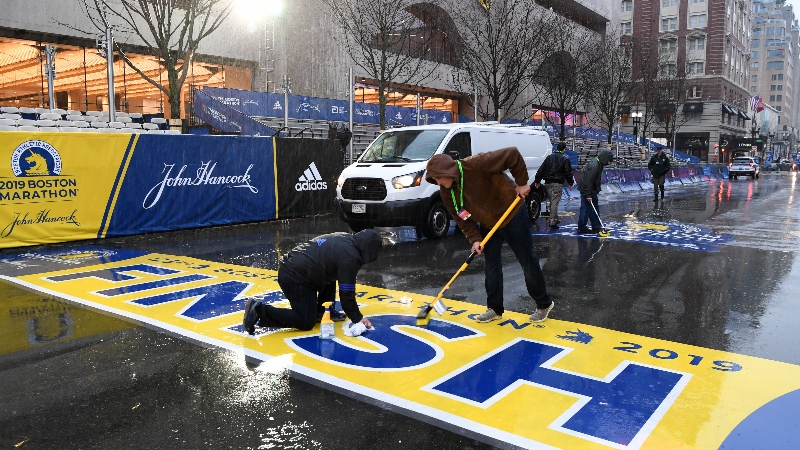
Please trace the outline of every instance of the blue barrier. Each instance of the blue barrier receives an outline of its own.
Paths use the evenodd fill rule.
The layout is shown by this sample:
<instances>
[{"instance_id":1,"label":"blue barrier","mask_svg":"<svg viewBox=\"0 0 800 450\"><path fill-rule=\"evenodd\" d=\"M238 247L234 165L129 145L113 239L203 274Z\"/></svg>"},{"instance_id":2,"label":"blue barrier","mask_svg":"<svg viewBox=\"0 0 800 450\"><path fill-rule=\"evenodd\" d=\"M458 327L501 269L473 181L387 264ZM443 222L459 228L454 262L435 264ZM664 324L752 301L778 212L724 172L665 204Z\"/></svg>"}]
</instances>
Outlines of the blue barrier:
<instances>
[{"instance_id":1,"label":"blue barrier","mask_svg":"<svg viewBox=\"0 0 800 450\"><path fill-rule=\"evenodd\" d=\"M199 90L195 89L193 92L194 110L195 115L202 120L215 128L224 132L255 136L271 136L275 134L275 130L255 120L251 117L228 105L210 96Z\"/></svg>"},{"instance_id":2,"label":"blue barrier","mask_svg":"<svg viewBox=\"0 0 800 450\"><path fill-rule=\"evenodd\" d=\"M279 118L284 117L284 96L280 94L248 91L226 88L204 87L203 92L220 102L248 116ZM349 122L349 102L345 100L327 99L308 96L288 95L288 117L292 119L337 122ZM412 126L417 124L416 109L412 108L386 105L386 122L390 125ZM368 103L354 102L353 121L360 124L379 124L379 105ZM452 123L452 112L424 109L420 113L420 124Z\"/></svg>"}]
</instances>

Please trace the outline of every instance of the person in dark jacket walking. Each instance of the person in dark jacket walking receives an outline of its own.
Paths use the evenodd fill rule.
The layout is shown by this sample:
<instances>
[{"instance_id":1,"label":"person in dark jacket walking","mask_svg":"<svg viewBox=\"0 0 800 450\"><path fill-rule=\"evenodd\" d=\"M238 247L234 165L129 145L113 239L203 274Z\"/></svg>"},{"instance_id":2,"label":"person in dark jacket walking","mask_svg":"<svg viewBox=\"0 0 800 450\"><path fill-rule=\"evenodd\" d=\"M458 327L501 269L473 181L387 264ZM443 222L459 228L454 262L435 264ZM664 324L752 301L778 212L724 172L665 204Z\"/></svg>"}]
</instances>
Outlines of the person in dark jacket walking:
<instances>
[{"instance_id":1,"label":"person in dark jacket walking","mask_svg":"<svg viewBox=\"0 0 800 450\"><path fill-rule=\"evenodd\" d=\"M664 189L665 177L671 167L669 158L664 154L663 149L659 147L656 154L652 156L648 164L648 168L652 175L652 181L654 188L654 201L658 201L659 189L663 200L664 196Z\"/></svg>"},{"instance_id":2,"label":"person in dark jacket walking","mask_svg":"<svg viewBox=\"0 0 800 450\"><path fill-rule=\"evenodd\" d=\"M355 296L356 276L362 265L375 261L382 247L382 240L378 232L368 229L354 234L341 232L322 235L297 246L280 259L277 280L285 296L290 301L291 309L274 307L263 303L256 299L250 299L246 302L243 323L245 329L250 335L254 334L256 323L265 327L296 328L305 331L311 330L324 310L323 303L335 301L336 285L338 280L340 301L344 312L353 324L360 322L368 329L372 327L370 321L361 314Z\"/></svg>"},{"instance_id":3,"label":"person in dark jacket walking","mask_svg":"<svg viewBox=\"0 0 800 450\"><path fill-rule=\"evenodd\" d=\"M602 227L598 216L599 208L597 195L601 190L601 184L603 167L609 165L613 160L613 155L608 149L600 152L598 156L589 160L586 164L583 170L583 176L578 184L578 188L581 195L581 204L578 223L578 233L597 233L601 231ZM592 229L587 228L587 221L591 221Z\"/></svg>"},{"instance_id":4,"label":"person in dark jacket walking","mask_svg":"<svg viewBox=\"0 0 800 450\"><path fill-rule=\"evenodd\" d=\"M533 253L532 230L528 209L521 202L506 218L483 249L480 243L499 220L517 196L524 198L529 193L528 174L524 159L516 147L509 147L455 161L448 155L441 154L431 157L427 164L426 179L430 184L439 184L441 199L463 233L472 245L472 251L478 254L485 254L485 287L487 295L487 310L476 318L479 323L501 319L504 311L503 300L503 279L501 255L502 243L506 242L517 258L522 268L528 293L535 300L537 310L529 317L532 322L541 322L546 319L554 304L548 295L543 274L537 256ZM509 178L503 171L509 170L514 179Z\"/></svg>"},{"instance_id":5,"label":"person in dark jacket walking","mask_svg":"<svg viewBox=\"0 0 800 450\"><path fill-rule=\"evenodd\" d=\"M542 180L544 181L550 202L550 207L548 221L548 225L552 228L557 228L560 221L558 215L558 207L562 194L563 187L566 182L573 190L574 184L571 162L564 154L566 147L566 143L560 142L554 152L546 157L542 164L537 171L534 180L534 185L538 189Z\"/></svg>"}]
</instances>

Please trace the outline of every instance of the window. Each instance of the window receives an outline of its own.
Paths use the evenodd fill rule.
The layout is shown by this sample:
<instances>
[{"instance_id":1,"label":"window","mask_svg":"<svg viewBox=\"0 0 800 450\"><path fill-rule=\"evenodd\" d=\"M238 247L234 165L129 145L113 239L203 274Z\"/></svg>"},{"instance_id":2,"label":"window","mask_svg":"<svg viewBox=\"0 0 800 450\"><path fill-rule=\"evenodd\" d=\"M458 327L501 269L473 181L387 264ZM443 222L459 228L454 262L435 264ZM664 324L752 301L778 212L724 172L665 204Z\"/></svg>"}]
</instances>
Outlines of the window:
<instances>
[{"instance_id":1,"label":"window","mask_svg":"<svg viewBox=\"0 0 800 450\"><path fill-rule=\"evenodd\" d=\"M775 100L775 95L770 95L769 97L769 101L772 102L776 101Z\"/></svg>"},{"instance_id":2,"label":"window","mask_svg":"<svg viewBox=\"0 0 800 450\"><path fill-rule=\"evenodd\" d=\"M753 87L752 85L750 89L752 92L756 92L757 90L757 86L753 85Z\"/></svg>"},{"instance_id":3,"label":"window","mask_svg":"<svg viewBox=\"0 0 800 450\"><path fill-rule=\"evenodd\" d=\"M767 50L767 57L770 58L784 58L785 54L785 50L783 49L777 49L773 50Z\"/></svg>"},{"instance_id":4,"label":"window","mask_svg":"<svg viewBox=\"0 0 800 450\"><path fill-rule=\"evenodd\" d=\"M777 80L783 80L783 74L777 74Z\"/></svg>"},{"instance_id":5,"label":"window","mask_svg":"<svg viewBox=\"0 0 800 450\"><path fill-rule=\"evenodd\" d=\"M677 18L673 17L674 18L663 18L662 21L662 31L675 30L677 29Z\"/></svg>"},{"instance_id":6,"label":"window","mask_svg":"<svg viewBox=\"0 0 800 450\"><path fill-rule=\"evenodd\" d=\"M781 111L782 110L782 106L775 106L775 108L777 111Z\"/></svg>"},{"instance_id":7,"label":"window","mask_svg":"<svg viewBox=\"0 0 800 450\"><path fill-rule=\"evenodd\" d=\"M751 77L751 81L754 82L758 81L757 80L757 75L752 75Z\"/></svg>"},{"instance_id":8,"label":"window","mask_svg":"<svg viewBox=\"0 0 800 450\"><path fill-rule=\"evenodd\" d=\"M704 74L704 63L702 62L693 62L695 63L690 63L688 66L688 70L689 74L700 75Z\"/></svg>"},{"instance_id":9,"label":"window","mask_svg":"<svg viewBox=\"0 0 800 450\"><path fill-rule=\"evenodd\" d=\"M758 62L752 62L751 65L751 70L758 70L759 66Z\"/></svg>"},{"instance_id":10,"label":"window","mask_svg":"<svg viewBox=\"0 0 800 450\"><path fill-rule=\"evenodd\" d=\"M784 62L782 61L771 61L766 63L766 70L783 70L784 68Z\"/></svg>"},{"instance_id":11,"label":"window","mask_svg":"<svg viewBox=\"0 0 800 450\"><path fill-rule=\"evenodd\" d=\"M623 12L628 11L632 11L633 5L633 0L622 0L621 5L621 11Z\"/></svg>"},{"instance_id":12,"label":"window","mask_svg":"<svg viewBox=\"0 0 800 450\"><path fill-rule=\"evenodd\" d=\"M781 100L782 102L782 95L777 95L776 97L776 101L780 102Z\"/></svg>"},{"instance_id":13,"label":"window","mask_svg":"<svg viewBox=\"0 0 800 450\"><path fill-rule=\"evenodd\" d=\"M690 98L701 98L702 96L702 86L697 85L693 86L692 86L690 90L688 91L687 96Z\"/></svg>"},{"instance_id":14,"label":"window","mask_svg":"<svg viewBox=\"0 0 800 450\"><path fill-rule=\"evenodd\" d=\"M667 7L676 6L677 4L677 0L662 0L662 7Z\"/></svg>"},{"instance_id":15,"label":"window","mask_svg":"<svg viewBox=\"0 0 800 450\"><path fill-rule=\"evenodd\" d=\"M676 65L674 64L665 64L661 66L660 71L660 76L665 77L671 77L675 76L677 72Z\"/></svg>"},{"instance_id":16,"label":"window","mask_svg":"<svg viewBox=\"0 0 800 450\"><path fill-rule=\"evenodd\" d=\"M698 37L696 38L692 38L688 39L689 46L689 50L704 50L705 42L705 38L703 37Z\"/></svg>"},{"instance_id":17,"label":"window","mask_svg":"<svg viewBox=\"0 0 800 450\"><path fill-rule=\"evenodd\" d=\"M689 28L701 28L706 27L707 23L707 18L706 14L696 14L689 17Z\"/></svg>"},{"instance_id":18,"label":"window","mask_svg":"<svg viewBox=\"0 0 800 450\"><path fill-rule=\"evenodd\" d=\"M705 3L705 0L691 0L691 3L695 4L700 3Z\"/></svg>"},{"instance_id":19,"label":"window","mask_svg":"<svg viewBox=\"0 0 800 450\"><path fill-rule=\"evenodd\" d=\"M759 57L759 51L751 51L751 59L758 59Z\"/></svg>"},{"instance_id":20,"label":"window","mask_svg":"<svg viewBox=\"0 0 800 450\"><path fill-rule=\"evenodd\" d=\"M774 36L775 34L775 27L767 27L766 30L766 36Z\"/></svg>"},{"instance_id":21,"label":"window","mask_svg":"<svg viewBox=\"0 0 800 450\"><path fill-rule=\"evenodd\" d=\"M762 28L758 27L759 28L753 28L752 31L752 35L755 36L759 36L763 35L763 33Z\"/></svg>"},{"instance_id":22,"label":"window","mask_svg":"<svg viewBox=\"0 0 800 450\"><path fill-rule=\"evenodd\" d=\"M623 22L621 23L622 33L624 35L632 35L632 23L630 22Z\"/></svg>"},{"instance_id":23,"label":"window","mask_svg":"<svg viewBox=\"0 0 800 450\"><path fill-rule=\"evenodd\" d=\"M778 91L782 91L782 89L783 85L777 85L777 89Z\"/></svg>"},{"instance_id":24,"label":"window","mask_svg":"<svg viewBox=\"0 0 800 450\"><path fill-rule=\"evenodd\" d=\"M752 39L751 42L751 47L759 47L760 45L760 39Z\"/></svg>"},{"instance_id":25,"label":"window","mask_svg":"<svg viewBox=\"0 0 800 450\"><path fill-rule=\"evenodd\" d=\"M661 52L676 52L677 50L677 41L675 40L661 40L660 42L660 46Z\"/></svg>"}]
</instances>

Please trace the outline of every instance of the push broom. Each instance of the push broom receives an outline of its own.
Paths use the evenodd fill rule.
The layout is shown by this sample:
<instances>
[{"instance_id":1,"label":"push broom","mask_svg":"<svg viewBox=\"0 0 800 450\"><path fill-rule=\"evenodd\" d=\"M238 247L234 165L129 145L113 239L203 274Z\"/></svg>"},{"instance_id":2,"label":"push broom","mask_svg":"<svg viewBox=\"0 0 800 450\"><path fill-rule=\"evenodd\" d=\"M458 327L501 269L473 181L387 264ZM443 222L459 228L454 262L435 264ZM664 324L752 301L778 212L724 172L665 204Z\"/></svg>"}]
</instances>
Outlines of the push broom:
<instances>
[{"instance_id":1,"label":"push broom","mask_svg":"<svg viewBox=\"0 0 800 450\"><path fill-rule=\"evenodd\" d=\"M592 207L601 226L601 229L598 234L601 237L608 237L610 236L610 232L608 232L603 223L594 204L594 202L590 201L589 202L591 206L592 204Z\"/></svg>"},{"instance_id":2,"label":"push broom","mask_svg":"<svg viewBox=\"0 0 800 450\"><path fill-rule=\"evenodd\" d=\"M468 266L477 254L474 250L459 269L439 293L433 302L422 306L416 317L416 326L427 326L429 322L429 312L433 309L441 316L446 311L446 307L441 298L450 287L454 281ZM482 249L499 227L505 220L517 204L522 200L518 195L505 212L486 236L480 243Z\"/></svg>"}]
</instances>

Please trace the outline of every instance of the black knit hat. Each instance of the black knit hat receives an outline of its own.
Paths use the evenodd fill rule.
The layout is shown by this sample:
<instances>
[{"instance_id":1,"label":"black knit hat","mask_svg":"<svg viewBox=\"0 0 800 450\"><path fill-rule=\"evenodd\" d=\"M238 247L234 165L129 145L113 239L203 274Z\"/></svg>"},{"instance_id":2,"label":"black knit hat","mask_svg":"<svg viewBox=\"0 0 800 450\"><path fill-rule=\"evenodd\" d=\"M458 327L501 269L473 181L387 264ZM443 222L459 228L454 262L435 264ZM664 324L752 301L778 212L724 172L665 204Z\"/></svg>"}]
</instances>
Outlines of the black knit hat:
<instances>
[{"instance_id":1,"label":"black knit hat","mask_svg":"<svg viewBox=\"0 0 800 450\"><path fill-rule=\"evenodd\" d=\"M567 146L565 142L559 142L557 145L556 150L558 151L562 151L566 150Z\"/></svg>"}]
</instances>

